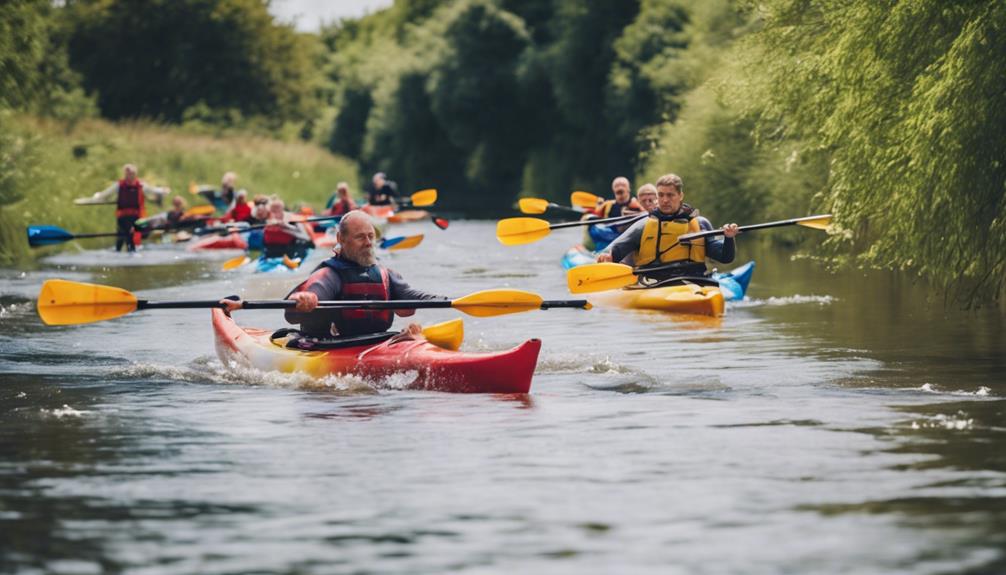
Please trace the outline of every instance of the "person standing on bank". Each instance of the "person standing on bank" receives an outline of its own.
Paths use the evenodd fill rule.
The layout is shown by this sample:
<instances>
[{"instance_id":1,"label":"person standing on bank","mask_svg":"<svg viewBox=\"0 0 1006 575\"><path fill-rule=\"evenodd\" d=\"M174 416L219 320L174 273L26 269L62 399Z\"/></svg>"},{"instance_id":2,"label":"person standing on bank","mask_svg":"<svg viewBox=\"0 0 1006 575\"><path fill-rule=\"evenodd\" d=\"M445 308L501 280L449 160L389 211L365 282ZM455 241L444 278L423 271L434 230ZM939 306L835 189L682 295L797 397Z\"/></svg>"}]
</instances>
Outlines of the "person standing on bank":
<instances>
[{"instance_id":1,"label":"person standing on bank","mask_svg":"<svg viewBox=\"0 0 1006 575\"><path fill-rule=\"evenodd\" d=\"M159 205L163 204L163 199L171 193L170 187L160 187L146 184L137 178L137 167L132 164L125 164L123 168L123 179L103 190L92 195L92 200L99 202L116 198L116 210L115 214L117 226L116 251L121 251L123 246L127 247L127 252L135 252L139 234L134 229L134 225L137 220L145 216L145 197L149 197Z\"/></svg>"}]
</instances>

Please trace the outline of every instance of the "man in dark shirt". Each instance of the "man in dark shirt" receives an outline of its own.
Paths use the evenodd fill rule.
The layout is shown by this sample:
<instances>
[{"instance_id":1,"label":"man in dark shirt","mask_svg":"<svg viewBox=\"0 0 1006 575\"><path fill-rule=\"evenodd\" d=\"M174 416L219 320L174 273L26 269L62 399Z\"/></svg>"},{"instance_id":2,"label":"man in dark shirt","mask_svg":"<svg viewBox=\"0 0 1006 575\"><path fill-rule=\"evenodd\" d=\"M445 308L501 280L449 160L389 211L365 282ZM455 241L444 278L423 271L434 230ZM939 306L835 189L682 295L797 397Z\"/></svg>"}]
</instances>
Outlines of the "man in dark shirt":
<instances>
[{"instance_id":1,"label":"man in dark shirt","mask_svg":"<svg viewBox=\"0 0 1006 575\"><path fill-rule=\"evenodd\" d=\"M293 289L286 298L297 302L296 308L286 311L287 322L300 324L300 331L309 337L326 338L337 336L350 336L387 331L392 325L393 315L406 316L414 315L415 309L387 310L340 309L318 309L318 302L325 300L398 300L404 299L443 300L448 298L433 295L411 288L397 273L378 264L374 251L376 235L370 216L354 209L341 219L337 235L339 247L336 254L318 266L306 280ZM421 337L422 330L419 324L411 323L405 331L413 337ZM222 300L229 311L240 309L241 301Z\"/></svg>"},{"instance_id":2,"label":"man in dark shirt","mask_svg":"<svg viewBox=\"0 0 1006 575\"><path fill-rule=\"evenodd\" d=\"M397 184L390 180L388 180L383 172L374 173L372 180L372 185L368 190L368 204L374 206L392 205L396 203L398 197Z\"/></svg>"}]
</instances>

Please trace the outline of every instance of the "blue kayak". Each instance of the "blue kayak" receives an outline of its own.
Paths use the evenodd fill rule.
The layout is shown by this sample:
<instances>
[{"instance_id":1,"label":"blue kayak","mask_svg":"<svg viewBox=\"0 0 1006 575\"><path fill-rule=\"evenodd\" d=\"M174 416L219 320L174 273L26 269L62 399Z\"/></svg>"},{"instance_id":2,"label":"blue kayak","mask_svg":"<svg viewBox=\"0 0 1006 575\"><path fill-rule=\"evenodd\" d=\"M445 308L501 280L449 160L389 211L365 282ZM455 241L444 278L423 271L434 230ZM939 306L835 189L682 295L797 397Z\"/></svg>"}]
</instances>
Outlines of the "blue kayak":
<instances>
[{"instance_id":1,"label":"blue kayak","mask_svg":"<svg viewBox=\"0 0 1006 575\"><path fill-rule=\"evenodd\" d=\"M311 252L309 250L301 256L291 258L287 256L277 257L266 257L264 254L255 260L255 273L278 273L291 272L299 270L301 264Z\"/></svg>"},{"instance_id":2,"label":"blue kayak","mask_svg":"<svg viewBox=\"0 0 1006 575\"><path fill-rule=\"evenodd\" d=\"M729 272L719 273L714 273L711 277L719 282L725 301L739 300L743 299L754 271L755 262L751 261ZM585 264L596 263L596 253L584 251L579 245L567 251L562 258L562 265L566 270Z\"/></svg>"},{"instance_id":3,"label":"blue kayak","mask_svg":"<svg viewBox=\"0 0 1006 575\"><path fill-rule=\"evenodd\" d=\"M594 249L598 251L605 249L609 244L617 238L620 234L614 227L602 224L588 226L588 233L591 239L594 243Z\"/></svg>"}]
</instances>

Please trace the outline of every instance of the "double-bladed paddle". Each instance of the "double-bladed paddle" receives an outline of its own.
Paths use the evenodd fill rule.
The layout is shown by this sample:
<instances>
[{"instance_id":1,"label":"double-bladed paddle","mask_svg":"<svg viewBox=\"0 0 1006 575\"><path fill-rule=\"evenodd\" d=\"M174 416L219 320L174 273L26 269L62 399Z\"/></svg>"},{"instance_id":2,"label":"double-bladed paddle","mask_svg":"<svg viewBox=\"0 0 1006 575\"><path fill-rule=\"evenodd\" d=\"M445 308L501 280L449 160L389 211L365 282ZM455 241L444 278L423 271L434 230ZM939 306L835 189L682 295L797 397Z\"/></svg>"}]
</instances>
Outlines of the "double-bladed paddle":
<instances>
[{"instance_id":1,"label":"double-bladed paddle","mask_svg":"<svg viewBox=\"0 0 1006 575\"><path fill-rule=\"evenodd\" d=\"M574 267L567 272L567 284L571 293L588 293L621 288L637 282L637 274L670 269L679 265L675 263L634 268L623 264L607 262ZM739 231L752 231L762 229L795 225L821 230L825 230L832 219L832 215L818 215L737 227ZM723 234L722 228L682 235L677 238L679 242Z\"/></svg>"},{"instance_id":2,"label":"double-bladed paddle","mask_svg":"<svg viewBox=\"0 0 1006 575\"><path fill-rule=\"evenodd\" d=\"M80 239L114 237L125 237L129 233L123 234L116 232L111 232L76 234L67 231L57 226L45 225L39 226L28 226L26 230L27 232L27 237L30 247L39 247L59 244L76 239ZM176 230L180 228L170 226L165 227L155 227L137 231L144 233L157 230Z\"/></svg>"},{"instance_id":3,"label":"double-bladed paddle","mask_svg":"<svg viewBox=\"0 0 1006 575\"><path fill-rule=\"evenodd\" d=\"M152 301L138 298L133 293L121 288L55 279L44 282L38 298L37 309L42 321L49 325L67 325L89 323L116 318L139 310L152 309L178 309L225 308L218 300L190 301ZM585 300L543 300L541 296L527 291L506 289L496 289L476 292L454 300L396 300L320 301L318 307L322 309L368 309L375 310L453 308L475 317L489 317L540 309L563 308L591 309L591 305ZM243 301L242 309L290 309L297 305L293 300Z\"/></svg>"},{"instance_id":4,"label":"double-bladed paddle","mask_svg":"<svg viewBox=\"0 0 1006 575\"><path fill-rule=\"evenodd\" d=\"M499 241L505 245L519 245L533 242L548 236L551 230L565 228L609 223L628 224L647 217L649 214L633 214L635 215L607 218L582 220L573 222L553 223L537 218L520 217L503 219L498 222L496 234Z\"/></svg>"}]
</instances>

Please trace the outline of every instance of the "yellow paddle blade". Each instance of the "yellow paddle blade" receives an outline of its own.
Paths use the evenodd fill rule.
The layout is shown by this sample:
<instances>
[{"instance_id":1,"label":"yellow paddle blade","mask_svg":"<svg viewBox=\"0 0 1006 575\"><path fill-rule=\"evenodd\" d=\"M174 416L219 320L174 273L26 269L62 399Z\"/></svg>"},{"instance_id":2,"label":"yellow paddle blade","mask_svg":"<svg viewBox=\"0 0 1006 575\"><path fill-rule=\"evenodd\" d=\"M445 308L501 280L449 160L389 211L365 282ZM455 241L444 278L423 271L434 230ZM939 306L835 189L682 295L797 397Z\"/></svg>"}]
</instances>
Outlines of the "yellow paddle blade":
<instances>
[{"instance_id":1,"label":"yellow paddle blade","mask_svg":"<svg viewBox=\"0 0 1006 575\"><path fill-rule=\"evenodd\" d=\"M196 195L198 192L198 186L196 182L194 181L190 181L188 188L188 192L192 195Z\"/></svg>"},{"instance_id":2,"label":"yellow paddle blade","mask_svg":"<svg viewBox=\"0 0 1006 575\"><path fill-rule=\"evenodd\" d=\"M571 293L586 293L616 289L630 285L636 282L637 278L630 266L610 262L604 263L582 265L571 269L567 273L567 284Z\"/></svg>"},{"instance_id":3,"label":"yellow paddle blade","mask_svg":"<svg viewBox=\"0 0 1006 575\"><path fill-rule=\"evenodd\" d=\"M204 216L215 214L215 210L214 206L207 204L203 205L195 206L187 210L183 213L183 217Z\"/></svg>"},{"instance_id":4,"label":"yellow paddle blade","mask_svg":"<svg viewBox=\"0 0 1006 575\"><path fill-rule=\"evenodd\" d=\"M431 343L442 348L454 351L458 350L464 338L464 325L461 317L448 321L428 326L423 329L423 336Z\"/></svg>"},{"instance_id":5,"label":"yellow paddle blade","mask_svg":"<svg viewBox=\"0 0 1006 575\"><path fill-rule=\"evenodd\" d=\"M832 219L832 215L824 215L826 216L815 217L796 222L798 225L820 230L826 230Z\"/></svg>"},{"instance_id":6,"label":"yellow paddle blade","mask_svg":"<svg viewBox=\"0 0 1006 575\"><path fill-rule=\"evenodd\" d=\"M250 262L250 258L245 255L242 255L225 261L221 268L225 271L228 271L236 269Z\"/></svg>"},{"instance_id":7,"label":"yellow paddle blade","mask_svg":"<svg viewBox=\"0 0 1006 575\"><path fill-rule=\"evenodd\" d=\"M452 301L452 307L467 314L478 317L489 317L540 309L543 299L537 294L520 290L494 289L477 292Z\"/></svg>"},{"instance_id":8,"label":"yellow paddle blade","mask_svg":"<svg viewBox=\"0 0 1006 575\"><path fill-rule=\"evenodd\" d=\"M283 255L283 264L290 269L297 269L300 265L302 260L300 258L296 259L292 259L287 255Z\"/></svg>"},{"instance_id":9,"label":"yellow paddle blade","mask_svg":"<svg viewBox=\"0 0 1006 575\"><path fill-rule=\"evenodd\" d=\"M37 301L37 309L42 321L48 325L69 325L96 322L125 315L137 309L137 298L127 290L113 287L55 279L44 282Z\"/></svg>"},{"instance_id":10,"label":"yellow paddle blade","mask_svg":"<svg viewBox=\"0 0 1006 575\"><path fill-rule=\"evenodd\" d=\"M594 208L600 199L598 196L584 191L575 191L571 193L570 200L572 205L587 208Z\"/></svg>"},{"instance_id":11,"label":"yellow paddle blade","mask_svg":"<svg viewBox=\"0 0 1006 575\"><path fill-rule=\"evenodd\" d=\"M545 220L534 218L518 217L500 220L497 225L497 229L496 234L499 241L504 245L519 245L533 242L545 237L550 233L549 223Z\"/></svg>"},{"instance_id":12,"label":"yellow paddle blade","mask_svg":"<svg viewBox=\"0 0 1006 575\"><path fill-rule=\"evenodd\" d=\"M520 211L526 214L544 214L550 204L547 200L536 198L520 198L518 202Z\"/></svg>"},{"instance_id":13,"label":"yellow paddle blade","mask_svg":"<svg viewBox=\"0 0 1006 575\"><path fill-rule=\"evenodd\" d=\"M411 195L412 205L419 207L432 205L437 201L438 193L436 189L425 189L414 193Z\"/></svg>"},{"instance_id":14,"label":"yellow paddle blade","mask_svg":"<svg viewBox=\"0 0 1006 575\"><path fill-rule=\"evenodd\" d=\"M410 236L395 244L388 248L389 251L404 250L413 248L417 246L425 239L423 234L413 236Z\"/></svg>"}]
</instances>

